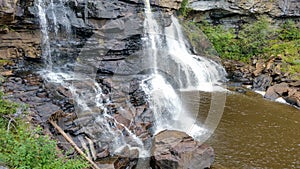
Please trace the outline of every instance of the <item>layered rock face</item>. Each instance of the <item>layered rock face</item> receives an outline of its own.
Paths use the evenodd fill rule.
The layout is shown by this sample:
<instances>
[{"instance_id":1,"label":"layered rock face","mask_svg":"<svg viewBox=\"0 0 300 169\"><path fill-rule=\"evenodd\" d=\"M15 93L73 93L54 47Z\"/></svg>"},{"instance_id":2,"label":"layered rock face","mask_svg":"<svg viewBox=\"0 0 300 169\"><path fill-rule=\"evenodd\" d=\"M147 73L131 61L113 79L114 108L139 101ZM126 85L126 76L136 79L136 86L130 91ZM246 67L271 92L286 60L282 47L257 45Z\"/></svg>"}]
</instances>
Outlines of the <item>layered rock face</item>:
<instances>
[{"instance_id":1,"label":"layered rock face","mask_svg":"<svg viewBox=\"0 0 300 169\"><path fill-rule=\"evenodd\" d=\"M291 18L300 17L300 2L297 0L275 0L271 1L263 0L254 0L250 1L238 0L210 0L206 1L198 0L190 0L188 7L189 7L196 12L193 15L195 21L199 21L204 19L208 19L212 22L227 24L231 25L232 24L236 24L242 20L251 20L251 17L262 14L267 15L274 19L287 18Z\"/></svg>"},{"instance_id":2,"label":"layered rock face","mask_svg":"<svg viewBox=\"0 0 300 169\"><path fill-rule=\"evenodd\" d=\"M27 58L39 58L41 54L40 48L39 43L40 45L40 32L38 23L35 20L34 16L28 11L28 7L32 5L33 1L29 1L23 2L3 0L0 3L0 59L7 60L15 60ZM5 65L11 66L11 64L3 63L5 67Z\"/></svg>"},{"instance_id":3,"label":"layered rock face","mask_svg":"<svg viewBox=\"0 0 300 169\"><path fill-rule=\"evenodd\" d=\"M1 17L0 52L0 59L9 60L3 68L11 72L2 75L8 76L7 80L3 85L4 90L12 100L29 104L32 111L33 121L40 123L56 137L60 147L66 150L72 149L70 145L65 144L66 140L55 129L48 125L47 120L51 118L74 140L79 147L87 153L88 157L98 162L100 168L136 168L139 152L128 147L124 147L116 153L110 151L114 139L120 136L133 145L137 144L131 135L131 131L144 143L151 143L153 135L153 113L146 102L146 97L139 84L143 74L143 53L141 49L143 45L144 2L140 0L131 0L127 1L119 0L85 1L73 0L69 1L58 1L44 9L48 25L44 25L47 29L41 31L48 31L48 42L50 47L45 48L45 33L41 33L38 4L42 1L13 1L2 1ZM83 95L90 109L84 110L75 101L74 93L64 85L48 82L35 72L44 68L45 53L51 54L54 68L58 67L64 70L72 71L94 79L82 81L70 80L70 84L76 89L76 94ZM175 1L151 1L156 11L154 14L162 25L170 25L170 14L180 7L181 0ZM103 124L99 122L99 116L105 114L111 117L107 124L114 130L119 131L114 137L106 136L108 132ZM95 94L95 82L101 87L101 104L105 105L105 108L97 107L93 101ZM199 145L189 137L188 142L180 151L189 150L190 146L196 146L194 151L189 152L188 157L193 152L200 152ZM188 164L179 164L183 167Z\"/></svg>"}]
</instances>

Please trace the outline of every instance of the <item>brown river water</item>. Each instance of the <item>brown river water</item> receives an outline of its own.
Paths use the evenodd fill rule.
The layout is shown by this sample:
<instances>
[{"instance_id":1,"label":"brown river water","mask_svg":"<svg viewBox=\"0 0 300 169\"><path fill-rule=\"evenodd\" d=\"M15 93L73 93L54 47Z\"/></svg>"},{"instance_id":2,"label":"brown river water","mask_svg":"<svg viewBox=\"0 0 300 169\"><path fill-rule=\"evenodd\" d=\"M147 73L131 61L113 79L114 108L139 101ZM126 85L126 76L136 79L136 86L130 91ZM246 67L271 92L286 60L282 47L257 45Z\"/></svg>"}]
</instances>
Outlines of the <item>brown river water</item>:
<instances>
[{"instance_id":1,"label":"brown river water","mask_svg":"<svg viewBox=\"0 0 300 169\"><path fill-rule=\"evenodd\" d=\"M270 101L262 98L262 96L252 92L247 92L246 94L232 93L226 94L226 102L221 120L212 136L205 142L213 147L216 155L213 169L223 168L228 169L238 168L249 169L269 168L280 169L286 168L287 169L300 169L300 110L294 107L284 104ZM201 100L200 115L199 119L201 122L201 118L209 108L210 100L211 94L200 94Z\"/></svg>"}]
</instances>

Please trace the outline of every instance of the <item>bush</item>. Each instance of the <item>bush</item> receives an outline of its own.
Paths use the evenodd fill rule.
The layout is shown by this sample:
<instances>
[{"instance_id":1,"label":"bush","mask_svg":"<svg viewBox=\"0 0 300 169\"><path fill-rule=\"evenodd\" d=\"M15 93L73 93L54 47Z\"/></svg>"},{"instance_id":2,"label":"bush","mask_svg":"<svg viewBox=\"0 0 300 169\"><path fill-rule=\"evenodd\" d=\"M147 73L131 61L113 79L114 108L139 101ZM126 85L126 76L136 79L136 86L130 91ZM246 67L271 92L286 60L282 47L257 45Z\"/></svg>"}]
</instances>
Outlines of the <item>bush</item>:
<instances>
[{"instance_id":1,"label":"bush","mask_svg":"<svg viewBox=\"0 0 300 169\"><path fill-rule=\"evenodd\" d=\"M300 38L300 33L299 29L295 23L295 22L291 20L286 20L288 21L284 22L280 29L278 31L279 36L280 40L287 41L295 40L299 40Z\"/></svg>"},{"instance_id":2,"label":"bush","mask_svg":"<svg viewBox=\"0 0 300 169\"><path fill-rule=\"evenodd\" d=\"M187 7L188 5L188 0L184 0L181 2L181 6L179 10L180 14L184 17L186 17L190 11L190 10L192 10Z\"/></svg>"},{"instance_id":3,"label":"bush","mask_svg":"<svg viewBox=\"0 0 300 169\"><path fill-rule=\"evenodd\" d=\"M17 109L18 105L9 101L2 99L2 93L0 93L0 160L0 164L12 168L32 169L36 168L51 169L76 169L89 167L87 163L79 157L76 159L59 158L58 155L63 153L57 150L56 149L56 142L52 140L48 137L42 134L42 129L38 127L32 130L30 129L30 125L20 118L18 119L15 114ZM9 129L8 126L12 126Z\"/></svg>"},{"instance_id":4,"label":"bush","mask_svg":"<svg viewBox=\"0 0 300 169\"><path fill-rule=\"evenodd\" d=\"M252 24L244 24L239 32L238 36L240 44L241 51L241 57L251 58L253 56L262 56L264 53L266 47L267 49L269 42L269 40L275 35L274 32L273 28L271 28L270 24L267 20L266 18L260 18L260 19Z\"/></svg>"},{"instance_id":5,"label":"bush","mask_svg":"<svg viewBox=\"0 0 300 169\"><path fill-rule=\"evenodd\" d=\"M220 25L214 25L204 22L198 25L201 29L207 36L220 56L222 58L227 59L240 60L246 62L250 60L254 56L262 58L267 58L273 56L281 55L284 63L287 63L281 68L285 72L289 72L293 75L299 73L300 69L300 30L299 25L296 25L296 23L290 20L285 21L282 25L277 26L273 26L266 18L262 17L255 22L242 25L240 30L226 29Z\"/></svg>"},{"instance_id":6,"label":"bush","mask_svg":"<svg viewBox=\"0 0 300 169\"><path fill-rule=\"evenodd\" d=\"M210 24L206 23L201 23L203 24L199 24L199 25L201 29L207 36L210 41L213 45L215 49L219 54L221 58L225 58L237 60L241 60L242 58L241 53L241 49L239 40L237 39L233 29L225 29L223 25L214 26Z\"/></svg>"}]
</instances>

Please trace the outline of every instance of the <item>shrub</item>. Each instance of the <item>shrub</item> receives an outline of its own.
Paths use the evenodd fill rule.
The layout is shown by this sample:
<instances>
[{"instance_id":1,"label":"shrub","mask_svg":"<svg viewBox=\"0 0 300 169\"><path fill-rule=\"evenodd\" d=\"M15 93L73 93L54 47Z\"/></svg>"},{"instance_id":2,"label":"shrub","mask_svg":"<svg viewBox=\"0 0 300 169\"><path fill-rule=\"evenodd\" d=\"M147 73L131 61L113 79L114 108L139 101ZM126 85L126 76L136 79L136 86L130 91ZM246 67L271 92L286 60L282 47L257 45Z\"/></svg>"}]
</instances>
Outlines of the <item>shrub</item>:
<instances>
[{"instance_id":1,"label":"shrub","mask_svg":"<svg viewBox=\"0 0 300 169\"><path fill-rule=\"evenodd\" d=\"M262 56L265 50L268 46L269 41L274 35L274 31L271 27L269 22L268 22L266 18L260 18L260 19L252 24L244 24L238 34L239 41L240 43L241 53L241 57L251 58L253 56Z\"/></svg>"},{"instance_id":2,"label":"shrub","mask_svg":"<svg viewBox=\"0 0 300 169\"><path fill-rule=\"evenodd\" d=\"M288 21L284 22L280 29L278 31L279 36L280 40L287 41L295 40L300 39L300 33L299 29L294 21L290 20L286 20Z\"/></svg>"},{"instance_id":3,"label":"shrub","mask_svg":"<svg viewBox=\"0 0 300 169\"><path fill-rule=\"evenodd\" d=\"M179 11L182 16L186 17L190 11L190 9L188 7L188 0L184 0L181 2L181 6L179 10Z\"/></svg>"},{"instance_id":4,"label":"shrub","mask_svg":"<svg viewBox=\"0 0 300 169\"><path fill-rule=\"evenodd\" d=\"M2 98L3 94L0 93L0 156L0 164L5 165L10 168L35 169L33 168L54 169L74 169L85 168L89 165L79 157L75 159L69 159L65 157L58 158L58 154L62 154L62 152L56 150L56 142L52 140L47 136L43 136L41 127L36 127L34 130L30 129L30 125L20 118L18 119L15 114L18 106L16 103L13 103ZM12 127L8 128L9 124Z\"/></svg>"},{"instance_id":5,"label":"shrub","mask_svg":"<svg viewBox=\"0 0 300 169\"><path fill-rule=\"evenodd\" d=\"M299 25L296 25L296 23L290 20L285 21L282 25L276 26L272 25L270 21L266 18L262 17L255 22L242 25L240 30L227 29L221 25L215 25L209 24L205 22L200 23L199 26L201 29L207 36L222 59L223 58L227 59L240 60L246 62L250 60L253 56L257 56L261 58L267 58L272 55L274 56L281 55L284 63L285 63L282 69L285 72L289 72L293 75L296 75L296 79L300 79L299 73L300 69L300 30Z\"/></svg>"}]
</instances>

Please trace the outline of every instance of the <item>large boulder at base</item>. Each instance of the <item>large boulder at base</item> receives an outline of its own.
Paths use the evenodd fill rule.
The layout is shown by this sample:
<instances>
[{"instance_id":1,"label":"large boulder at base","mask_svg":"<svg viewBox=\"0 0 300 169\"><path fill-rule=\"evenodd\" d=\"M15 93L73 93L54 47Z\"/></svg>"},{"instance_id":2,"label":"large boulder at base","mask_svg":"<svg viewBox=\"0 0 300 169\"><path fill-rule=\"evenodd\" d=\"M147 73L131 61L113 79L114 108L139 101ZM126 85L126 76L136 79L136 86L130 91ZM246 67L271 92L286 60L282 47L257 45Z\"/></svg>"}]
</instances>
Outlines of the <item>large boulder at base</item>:
<instances>
[{"instance_id":1,"label":"large boulder at base","mask_svg":"<svg viewBox=\"0 0 300 169\"><path fill-rule=\"evenodd\" d=\"M168 130L164 130L155 136L152 149L151 148L152 155L150 164L153 169L200 169L209 168L212 164L214 160L214 150L210 146L199 143L201 142L196 141L191 137L185 133L180 131Z\"/></svg>"}]
</instances>

